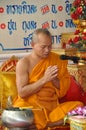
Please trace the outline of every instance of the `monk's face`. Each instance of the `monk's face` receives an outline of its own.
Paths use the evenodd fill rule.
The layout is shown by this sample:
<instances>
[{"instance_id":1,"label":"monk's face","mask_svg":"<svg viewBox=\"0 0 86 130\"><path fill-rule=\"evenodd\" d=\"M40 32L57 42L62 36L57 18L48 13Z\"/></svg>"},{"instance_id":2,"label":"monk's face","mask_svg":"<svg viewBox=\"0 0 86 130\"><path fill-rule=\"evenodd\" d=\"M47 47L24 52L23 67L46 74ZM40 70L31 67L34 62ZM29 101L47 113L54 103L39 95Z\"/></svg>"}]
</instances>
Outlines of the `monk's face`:
<instances>
[{"instance_id":1,"label":"monk's face","mask_svg":"<svg viewBox=\"0 0 86 130\"><path fill-rule=\"evenodd\" d=\"M49 54L52 48L52 38L48 36L45 34L38 34L37 39L38 40L34 43L33 48L36 55L41 57L42 58L46 58Z\"/></svg>"}]
</instances>

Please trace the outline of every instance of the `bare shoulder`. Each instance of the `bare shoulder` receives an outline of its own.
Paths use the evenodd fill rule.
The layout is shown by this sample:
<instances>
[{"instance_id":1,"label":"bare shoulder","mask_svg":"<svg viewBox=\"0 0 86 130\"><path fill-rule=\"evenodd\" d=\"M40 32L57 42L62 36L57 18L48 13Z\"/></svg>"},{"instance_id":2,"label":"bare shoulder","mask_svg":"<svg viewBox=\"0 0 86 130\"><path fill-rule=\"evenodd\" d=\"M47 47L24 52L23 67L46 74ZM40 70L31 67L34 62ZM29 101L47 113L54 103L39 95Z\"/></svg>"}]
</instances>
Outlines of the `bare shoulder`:
<instances>
[{"instance_id":1,"label":"bare shoulder","mask_svg":"<svg viewBox=\"0 0 86 130\"><path fill-rule=\"evenodd\" d=\"M19 70L22 68L23 69L27 69L30 63L30 57L31 57L29 53L27 56L25 56L19 60L17 64L16 69L20 69Z\"/></svg>"}]
</instances>

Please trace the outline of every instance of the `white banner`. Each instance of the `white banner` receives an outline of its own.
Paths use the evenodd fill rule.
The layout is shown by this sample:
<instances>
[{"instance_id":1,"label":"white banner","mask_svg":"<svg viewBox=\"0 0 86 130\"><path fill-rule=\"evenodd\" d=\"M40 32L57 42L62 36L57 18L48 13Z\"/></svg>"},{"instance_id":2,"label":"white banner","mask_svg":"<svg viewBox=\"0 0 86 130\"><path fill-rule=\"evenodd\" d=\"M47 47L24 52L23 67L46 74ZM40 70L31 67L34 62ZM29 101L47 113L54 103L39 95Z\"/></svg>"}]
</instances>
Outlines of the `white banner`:
<instances>
[{"instance_id":1,"label":"white banner","mask_svg":"<svg viewBox=\"0 0 86 130\"><path fill-rule=\"evenodd\" d=\"M73 0L0 0L0 53L10 53L15 52L26 51L31 49L31 44L30 46L33 31L38 28L48 28L49 30L52 34L53 43L53 47L56 48L60 46L61 37L61 33L69 32L73 32L75 28L75 26L73 23L71 18L70 17L70 12L71 2L72 4Z\"/></svg>"}]
</instances>

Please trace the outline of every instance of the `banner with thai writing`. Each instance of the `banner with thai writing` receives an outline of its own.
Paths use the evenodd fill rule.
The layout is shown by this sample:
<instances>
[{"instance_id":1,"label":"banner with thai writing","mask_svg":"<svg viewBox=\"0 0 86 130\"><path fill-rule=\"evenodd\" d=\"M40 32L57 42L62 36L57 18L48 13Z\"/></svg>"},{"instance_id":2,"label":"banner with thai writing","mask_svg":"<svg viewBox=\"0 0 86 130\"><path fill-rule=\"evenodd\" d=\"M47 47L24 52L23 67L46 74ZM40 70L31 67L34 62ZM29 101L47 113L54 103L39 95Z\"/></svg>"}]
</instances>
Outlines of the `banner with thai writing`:
<instances>
[{"instance_id":1,"label":"banner with thai writing","mask_svg":"<svg viewBox=\"0 0 86 130\"><path fill-rule=\"evenodd\" d=\"M0 53L5 53L25 51L31 50L31 44L32 34L36 28L47 28L52 33L53 47L54 48L56 48L60 46L61 37L61 33L69 32L73 32L75 28L75 25L74 25L70 16L70 10L73 0L0 0Z\"/></svg>"}]
</instances>

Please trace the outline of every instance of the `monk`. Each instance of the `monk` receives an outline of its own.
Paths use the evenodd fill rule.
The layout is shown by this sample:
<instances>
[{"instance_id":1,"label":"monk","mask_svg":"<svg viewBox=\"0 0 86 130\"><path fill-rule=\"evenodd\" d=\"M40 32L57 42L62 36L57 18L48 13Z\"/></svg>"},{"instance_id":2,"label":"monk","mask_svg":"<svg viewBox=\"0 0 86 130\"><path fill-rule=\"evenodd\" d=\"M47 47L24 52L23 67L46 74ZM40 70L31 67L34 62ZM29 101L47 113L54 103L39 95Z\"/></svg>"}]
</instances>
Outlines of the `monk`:
<instances>
[{"instance_id":1,"label":"monk","mask_svg":"<svg viewBox=\"0 0 86 130\"><path fill-rule=\"evenodd\" d=\"M60 98L64 97L68 90L70 85L70 76L67 70L67 61L65 61L61 60L59 55L51 51L52 47L52 38L51 34L47 29L43 29L39 28L40 29L35 30L33 34L32 41L31 46L32 44L32 49L31 53L24 57L17 63L16 70L16 81L18 92L18 96L15 100L14 103L14 107L21 107L30 108L33 110L34 116L34 123L36 124L36 128L39 130L45 128L45 127L54 126L54 125L63 123L63 120L68 111L75 109L77 106L81 106L83 105L82 102L77 101L73 101L65 102L60 104L59 101Z\"/></svg>"}]
</instances>

